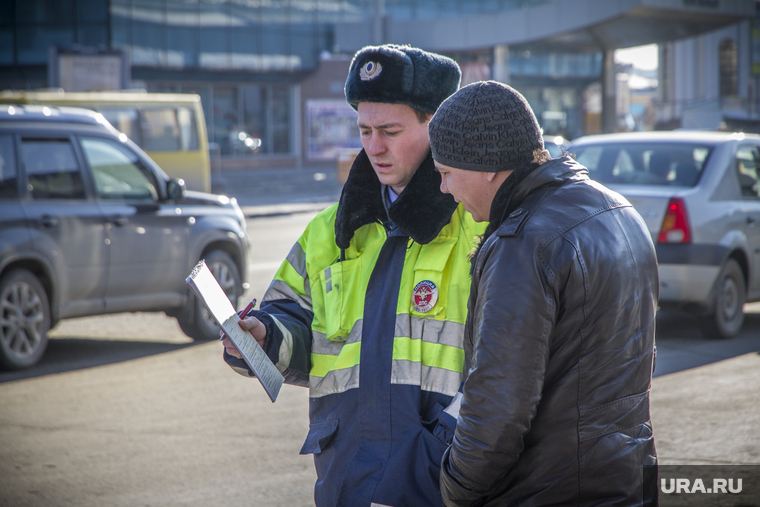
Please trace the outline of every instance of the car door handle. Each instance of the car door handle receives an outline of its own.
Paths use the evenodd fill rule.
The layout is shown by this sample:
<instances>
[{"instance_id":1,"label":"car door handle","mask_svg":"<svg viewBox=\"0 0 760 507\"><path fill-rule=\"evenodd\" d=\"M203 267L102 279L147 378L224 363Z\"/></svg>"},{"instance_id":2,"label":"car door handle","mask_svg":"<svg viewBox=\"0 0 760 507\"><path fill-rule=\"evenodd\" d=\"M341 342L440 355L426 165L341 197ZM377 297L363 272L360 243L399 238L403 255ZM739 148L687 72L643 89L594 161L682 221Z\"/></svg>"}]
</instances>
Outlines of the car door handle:
<instances>
[{"instance_id":1,"label":"car door handle","mask_svg":"<svg viewBox=\"0 0 760 507\"><path fill-rule=\"evenodd\" d=\"M127 219L123 216L117 215L112 216L108 217L108 223L115 225L120 227L125 225L127 223Z\"/></svg>"},{"instance_id":2,"label":"car door handle","mask_svg":"<svg viewBox=\"0 0 760 507\"><path fill-rule=\"evenodd\" d=\"M756 222L755 218L751 216L747 216L746 219L746 221L749 227L754 227L756 223Z\"/></svg>"},{"instance_id":3,"label":"car door handle","mask_svg":"<svg viewBox=\"0 0 760 507\"><path fill-rule=\"evenodd\" d=\"M47 215L43 215L36 221L41 225L46 228L50 228L58 226L59 222L59 218L57 216Z\"/></svg>"}]
</instances>

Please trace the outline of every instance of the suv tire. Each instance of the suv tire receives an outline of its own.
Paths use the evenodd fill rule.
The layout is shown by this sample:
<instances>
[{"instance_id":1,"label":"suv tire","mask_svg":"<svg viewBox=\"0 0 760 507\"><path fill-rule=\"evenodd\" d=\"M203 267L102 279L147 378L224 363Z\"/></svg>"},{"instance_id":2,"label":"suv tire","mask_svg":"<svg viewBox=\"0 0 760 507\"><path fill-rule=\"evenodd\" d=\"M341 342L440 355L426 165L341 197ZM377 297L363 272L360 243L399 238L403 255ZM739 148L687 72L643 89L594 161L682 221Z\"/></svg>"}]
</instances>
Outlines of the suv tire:
<instances>
[{"instance_id":1,"label":"suv tire","mask_svg":"<svg viewBox=\"0 0 760 507\"><path fill-rule=\"evenodd\" d=\"M729 258L721 271L716 282L716 293L711 314L703 319L703 332L706 336L711 338L726 339L735 336L741 329L744 319L743 306L746 301L746 285L743 272L737 261Z\"/></svg>"},{"instance_id":2,"label":"suv tire","mask_svg":"<svg viewBox=\"0 0 760 507\"><path fill-rule=\"evenodd\" d=\"M17 269L4 274L0 280L0 366L6 369L14 370L28 367L38 362L44 353L48 343L47 333L51 322L51 311L46 291L36 276L26 269Z\"/></svg>"},{"instance_id":3,"label":"suv tire","mask_svg":"<svg viewBox=\"0 0 760 507\"><path fill-rule=\"evenodd\" d=\"M186 307L177 318L180 327L185 334L196 341L206 341L219 338L220 329L208 311L196 296L191 293ZM219 250L214 250L204 257L206 264L234 306L243 292L242 283L238 268L232 259L226 252Z\"/></svg>"}]
</instances>

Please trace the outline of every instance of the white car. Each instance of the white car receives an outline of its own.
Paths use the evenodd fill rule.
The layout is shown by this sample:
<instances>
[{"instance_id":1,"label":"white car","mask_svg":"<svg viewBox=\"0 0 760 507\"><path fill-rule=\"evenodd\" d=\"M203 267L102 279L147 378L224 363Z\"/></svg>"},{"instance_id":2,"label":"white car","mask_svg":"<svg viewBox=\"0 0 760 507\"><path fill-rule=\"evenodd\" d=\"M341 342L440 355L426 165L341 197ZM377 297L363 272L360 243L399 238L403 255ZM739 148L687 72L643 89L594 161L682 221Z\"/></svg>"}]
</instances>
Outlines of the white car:
<instances>
[{"instance_id":1,"label":"white car","mask_svg":"<svg viewBox=\"0 0 760 507\"><path fill-rule=\"evenodd\" d=\"M760 300L760 186L758 170L760 163L760 136L751 134L695 131L647 132L585 136L572 141L568 149L577 161L588 168L590 177L625 196L643 217L655 243L659 267L660 285L660 308L690 310L702 320L705 335L718 338L729 338L739 333L744 320L743 303Z\"/></svg>"}]
</instances>

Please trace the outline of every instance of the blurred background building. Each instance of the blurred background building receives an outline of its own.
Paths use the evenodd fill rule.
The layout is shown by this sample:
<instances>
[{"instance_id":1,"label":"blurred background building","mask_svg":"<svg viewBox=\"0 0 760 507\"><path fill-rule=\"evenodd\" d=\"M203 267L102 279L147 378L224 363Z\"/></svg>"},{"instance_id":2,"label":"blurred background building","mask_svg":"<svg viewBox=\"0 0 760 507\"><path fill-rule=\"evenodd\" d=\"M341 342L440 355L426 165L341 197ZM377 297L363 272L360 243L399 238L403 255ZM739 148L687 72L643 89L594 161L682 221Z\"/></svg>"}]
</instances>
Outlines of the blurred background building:
<instances>
[{"instance_id":1,"label":"blurred background building","mask_svg":"<svg viewBox=\"0 0 760 507\"><path fill-rule=\"evenodd\" d=\"M760 81L760 28L756 0L375 0L5 0L0 3L0 89L62 88L67 91L142 89L152 92L189 92L201 95L210 144L221 157L222 167L297 166L335 163L342 151L360 146L354 111L344 103L343 85L352 54L366 44L407 43L453 57L463 69L463 84L491 78L514 86L527 97L547 134L571 138L590 133L659 128L736 128L759 131L758 96ZM615 63L616 50L655 43L657 67L647 69L630 63ZM262 140L255 156L240 143L247 136Z\"/></svg>"}]
</instances>

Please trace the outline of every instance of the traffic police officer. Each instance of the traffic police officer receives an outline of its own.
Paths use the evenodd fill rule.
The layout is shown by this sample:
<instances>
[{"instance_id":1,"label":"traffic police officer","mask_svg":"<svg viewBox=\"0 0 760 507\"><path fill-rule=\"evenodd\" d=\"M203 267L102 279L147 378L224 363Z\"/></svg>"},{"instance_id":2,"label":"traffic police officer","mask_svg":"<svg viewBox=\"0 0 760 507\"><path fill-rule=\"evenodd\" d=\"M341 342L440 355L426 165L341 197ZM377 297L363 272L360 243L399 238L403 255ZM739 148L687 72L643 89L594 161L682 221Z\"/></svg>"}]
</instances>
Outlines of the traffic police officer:
<instances>
[{"instance_id":1,"label":"traffic police officer","mask_svg":"<svg viewBox=\"0 0 760 507\"><path fill-rule=\"evenodd\" d=\"M348 103L357 111L363 149L354 161L339 202L314 218L280 267L262 301L261 310L249 312L240 327L251 332L290 383L310 388L310 427L301 454L313 454L318 478L315 490L316 506L440 506L439 475L441 458L455 428L464 357L463 333L470 282L468 256L483 228L449 195L443 194L430 152L428 122L442 102L459 88L461 74L457 64L448 58L407 46L387 45L360 49L351 62L345 88ZM229 340L225 340L225 360L242 375L252 375Z\"/></svg>"}]
</instances>

